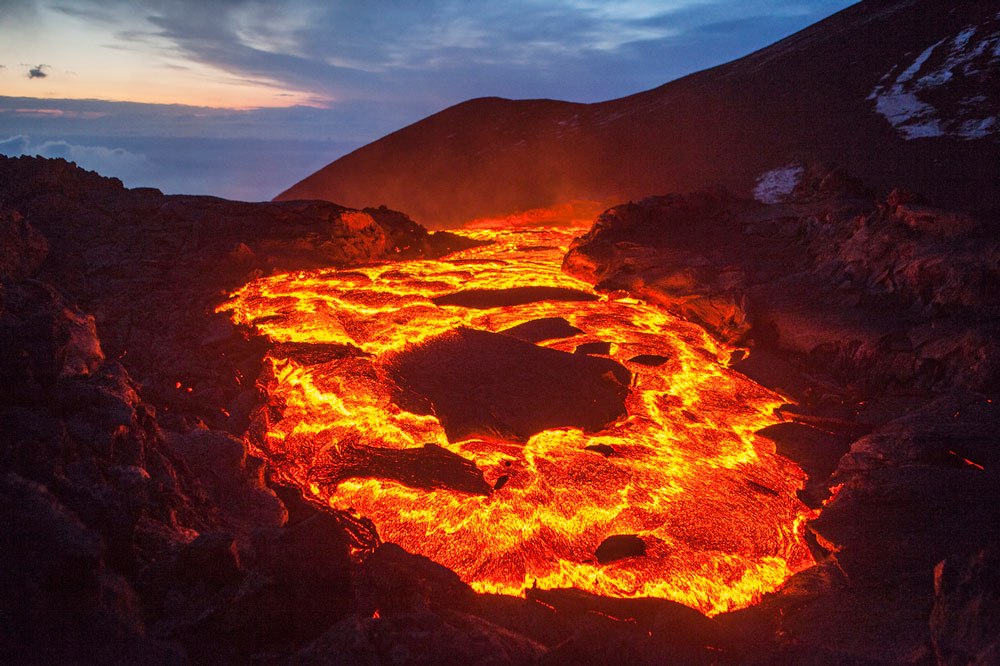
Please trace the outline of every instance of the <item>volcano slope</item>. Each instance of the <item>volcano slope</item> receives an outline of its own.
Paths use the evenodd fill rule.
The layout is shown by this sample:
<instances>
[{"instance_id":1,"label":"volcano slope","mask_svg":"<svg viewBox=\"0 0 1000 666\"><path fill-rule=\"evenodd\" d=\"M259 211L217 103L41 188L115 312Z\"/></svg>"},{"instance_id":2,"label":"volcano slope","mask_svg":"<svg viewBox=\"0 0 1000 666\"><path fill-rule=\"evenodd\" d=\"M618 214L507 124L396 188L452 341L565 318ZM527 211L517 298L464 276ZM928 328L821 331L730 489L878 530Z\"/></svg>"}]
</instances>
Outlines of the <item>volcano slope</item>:
<instances>
[{"instance_id":1,"label":"volcano slope","mask_svg":"<svg viewBox=\"0 0 1000 666\"><path fill-rule=\"evenodd\" d=\"M720 184L746 198L755 190L770 201L776 188L787 192L803 165L828 161L846 165L883 197L894 187L908 187L947 207L996 211L1000 188L993 169L982 168L1000 163L1000 93L994 83L1000 75L1000 13L995 3L978 0L865 0L773 45L734 61L625 98L590 104L543 100L475 99L453 106L346 155L280 193L275 200L324 199L358 207L377 201L406 212L429 227L457 226L469 220L558 205L577 200L616 203L664 192L687 192Z\"/></svg>"}]
</instances>

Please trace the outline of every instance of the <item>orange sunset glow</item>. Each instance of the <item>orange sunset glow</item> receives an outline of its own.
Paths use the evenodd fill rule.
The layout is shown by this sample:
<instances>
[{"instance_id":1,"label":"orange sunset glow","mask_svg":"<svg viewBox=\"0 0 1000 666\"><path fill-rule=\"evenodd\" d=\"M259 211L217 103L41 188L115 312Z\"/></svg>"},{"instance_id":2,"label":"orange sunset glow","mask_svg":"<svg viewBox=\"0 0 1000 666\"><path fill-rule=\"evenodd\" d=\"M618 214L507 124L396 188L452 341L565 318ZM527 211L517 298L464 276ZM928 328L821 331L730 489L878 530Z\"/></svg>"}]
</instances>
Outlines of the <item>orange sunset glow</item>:
<instances>
[{"instance_id":1,"label":"orange sunset glow","mask_svg":"<svg viewBox=\"0 0 1000 666\"><path fill-rule=\"evenodd\" d=\"M98 24L66 11L42 6L35 17L25 19L19 30L10 30L0 42L0 88L6 96L62 99L94 99L153 104L180 104L194 106L237 109L302 105L320 106L332 100L328 97L296 89L266 76L245 76L187 58L167 45L148 25L137 25L127 32L116 26Z\"/></svg>"}]
</instances>

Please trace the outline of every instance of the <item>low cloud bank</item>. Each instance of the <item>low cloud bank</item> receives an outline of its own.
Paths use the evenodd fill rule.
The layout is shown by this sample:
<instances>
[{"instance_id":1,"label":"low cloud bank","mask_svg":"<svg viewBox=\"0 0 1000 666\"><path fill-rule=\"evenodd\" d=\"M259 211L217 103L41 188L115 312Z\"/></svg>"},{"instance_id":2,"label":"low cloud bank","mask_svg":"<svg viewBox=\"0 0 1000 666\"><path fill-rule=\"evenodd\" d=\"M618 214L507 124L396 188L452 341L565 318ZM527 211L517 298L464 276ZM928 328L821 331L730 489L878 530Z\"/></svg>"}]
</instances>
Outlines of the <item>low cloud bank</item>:
<instances>
[{"instance_id":1,"label":"low cloud bank","mask_svg":"<svg viewBox=\"0 0 1000 666\"><path fill-rule=\"evenodd\" d=\"M62 158L76 163L83 168L96 171L104 175L122 178L123 174L131 177L134 172L147 170L152 166L145 155L131 152L122 148L111 148L103 146L73 144L64 140L46 140L36 144L28 135L18 135L0 141L0 153L10 156L33 155L51 158Z\"/></svg>"},{"instance_id":2,"label":"low cloud bank","mask_svg":"<svg viewBox=\"0 0 1000 666\"><path fill-rule=\"evenodd\" d=\"M62 158L105 176L118 178L128 187L156 187L168 194L207 194L236 200L257 201L268 200L301 179L333 160L358 146L358 142L242 139L211 139L191 137L71 137L67 139L18 134L4 138L0 134L0 153L8 156L35 155L50 158Z\"/></svg>"}]
</instances>

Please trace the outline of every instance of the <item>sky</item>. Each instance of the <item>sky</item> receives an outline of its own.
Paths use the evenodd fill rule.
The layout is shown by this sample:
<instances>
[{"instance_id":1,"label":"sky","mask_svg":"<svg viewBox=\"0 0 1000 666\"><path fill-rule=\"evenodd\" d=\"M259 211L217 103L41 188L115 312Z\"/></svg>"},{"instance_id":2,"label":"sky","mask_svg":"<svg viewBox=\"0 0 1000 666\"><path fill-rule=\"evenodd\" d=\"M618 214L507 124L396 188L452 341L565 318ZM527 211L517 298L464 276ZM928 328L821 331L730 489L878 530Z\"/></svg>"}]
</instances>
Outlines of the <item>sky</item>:
<instances>
[{"instance_id":1,"label":"sky","mask_svg":"<svg viewBox=\"0 0 1000 666\"><path fill-rule=\"evenodd\" d=\"M694 71L721 64L761 48L854 3L840 0L199 0L0 0L0 154L62 157L133 186L155 186L167 193L212 194L241 200L267 200L329 162L380 137L466 99L487 96L597 102L647 90Z\"/></svg>"}]
</instances>

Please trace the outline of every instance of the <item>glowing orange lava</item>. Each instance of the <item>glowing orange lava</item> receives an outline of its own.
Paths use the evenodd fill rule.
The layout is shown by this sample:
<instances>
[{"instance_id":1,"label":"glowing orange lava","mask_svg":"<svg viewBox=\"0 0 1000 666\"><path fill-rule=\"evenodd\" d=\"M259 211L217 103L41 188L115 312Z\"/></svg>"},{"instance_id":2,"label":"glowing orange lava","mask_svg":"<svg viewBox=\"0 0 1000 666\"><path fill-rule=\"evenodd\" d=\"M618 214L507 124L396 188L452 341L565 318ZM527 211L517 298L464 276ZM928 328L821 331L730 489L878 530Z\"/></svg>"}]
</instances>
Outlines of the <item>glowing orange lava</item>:
<instances>
[{"instance_id":1,"label":"glowing orange lava","mask_svg":"<svg viewBox=\"0 0 1000 666\"><path fill-rule=\"evenodd\" d=\"M238 322L252 325L278 342L324 342L355 346L363 351L310 366L272 354L284 417L272 426L258 454L269 460L280 478L338 509L350 509L373 520L382 537L451 568L478 591L517 594L530 587L574 587L608 596L670 598L711 614L746 606L813 561L801 537L801 525L810 512L795 498L804 478L797 466L775 454L773 444L753 433L774 422L778 396L725 367L731 350L713 341L703 330L634 299L602 297L595 302L544 302L482 310L436 305L429 299L464 289L543 285L592 291L587 284L560 273L560 260L576 230L463 230L463 235L496 242L435 261L408 261L342 270L300 272L260 279L245 286L224 306ZM563 317L584 333L539 344L570 352L585 342L612 342L609 357L628 367L635 379L627 401L628 417L595 435L566 427L543 431L524 444L477 440L449 442L437 418L412 414L394 405L385 363L405 347L461 326L496 332L540 317ZM401 449L432 443L475 462L492 486L505 474L509 479L487 498L446 489L418 490L387 479L351 478L329 488L310 482L310 469L337 464L349 447L359 444ZM646 543L646 555L599 565L593 553L606 537L634 533ZM669 357L659 368L629 362L643 353ZM610 446L616 455L605 456L586 445Z\"/></svg>"}]
</instances>

